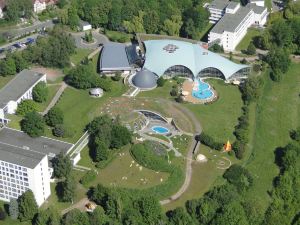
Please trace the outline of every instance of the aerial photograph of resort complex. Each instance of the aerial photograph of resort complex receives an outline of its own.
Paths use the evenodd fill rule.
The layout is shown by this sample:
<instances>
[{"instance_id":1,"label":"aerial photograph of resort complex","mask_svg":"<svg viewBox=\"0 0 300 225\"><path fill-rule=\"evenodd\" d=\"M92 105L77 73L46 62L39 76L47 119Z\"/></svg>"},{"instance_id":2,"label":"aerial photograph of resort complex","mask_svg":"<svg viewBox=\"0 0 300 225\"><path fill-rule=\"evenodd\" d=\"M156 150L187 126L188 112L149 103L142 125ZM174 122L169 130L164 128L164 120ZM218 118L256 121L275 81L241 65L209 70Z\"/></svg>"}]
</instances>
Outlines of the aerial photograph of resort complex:
<instances>
[{"instance_id":1,"label":"aerial photograph of resort complex","mask_svg":"<svg viewBox=\"0 0 300 225\"><path fill-rule=\"evenodd\" d=\"M300 0L0 0L0 225L300 225Z\"/></svg>"}]
</instances>

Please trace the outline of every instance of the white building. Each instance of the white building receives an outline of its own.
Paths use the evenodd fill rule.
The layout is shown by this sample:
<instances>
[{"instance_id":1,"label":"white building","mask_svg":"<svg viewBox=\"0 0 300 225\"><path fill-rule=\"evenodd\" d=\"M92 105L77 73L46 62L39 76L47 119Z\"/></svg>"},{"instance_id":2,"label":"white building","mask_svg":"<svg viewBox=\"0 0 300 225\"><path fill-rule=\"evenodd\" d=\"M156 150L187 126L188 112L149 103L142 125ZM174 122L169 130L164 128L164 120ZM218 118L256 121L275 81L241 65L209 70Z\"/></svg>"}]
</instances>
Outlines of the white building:
<instances>
[{"instance_id":1,"label":"white building","mask_svg":"<svg viewBox=\"0 0 300 225\"><path fill-rule=\"evenodd\" d=\"M33 10L35 13L39 13L46 9L47 6L46 1L47 0L33 0Z\"/></svg>"},{"instance_id":2,"label":"white building","mask_svg":"<svg viewBox=\"0 0 300 225\"><path fill-rule=\"evenodd\" d=\"M16 75L16 77L0 90L0 122L5 124L10 121L4 116L7 114L14 114L17 109L18 104L23 100L28 99L32 99L32 89L40 82L46 82L46 74L42 74L26 69Z\"/></svg>"},{"instance_id":3,"label":"white building","mask_svg":"<svg viewBox=\"0 0 300 225\"><path fill-rule=\"evenodd\" d=\"M209 22L214 24L216 23L224 16L226 8L229 3L229 0L214 0L208 5L207 9L208 9L210 13Z\"/></svg>"},{"instance_id":4,"label":"white building","mask_svg":"<svg viewBox=\"0 0 300 225\"><path fill-rule=\"evenodd\" d=\"M9 202L11 198L16 199L28 189L32 190L38 205L40 207L51 194L50 183L50 177L51 179L53 169L49 160L61 152L67 154L72 149L73 145L68 143L44 137L32 138L23 132L7 128L2 128L0 131L0 200Z\"/></svg>"},{"instance_id":5,"label":"white building","mask_svg":"<svg viewBox=\"0 0 300 225\"><path fill-rule=\"evenodd\" d=\"M267 8L259 6L255 4L250 3L244 7L240 6L240 4L235 2L229 2L226 7L224 16L219 20L210 32L208 36L208 43L212 44L213 43L217 43L223 46L225 51L233 51L246 34L249 27L254 25L259 26L263 26L266 22L268 14Z\"/></svg>"},{"instance_id":6,"label":"white building","mask_svg":"<svg viewBox=\"0 0 300 225\"><path fill-rule=\"evenodd\" d=\"M249 0L249 3L253 3L257 5L258 6L264 7L265 5L265 1L263 0Z\"/></svg>"},{"instance_id":7,"label":"white building","mask_svg":"<svg viewBox=\"0 0 300 225\"><path fill-rule=\"evenodd\" d=\"M92 29L92 25L89 23L85 21L80 20L79 25L79 30L82 31L87 31Z\"/></svg>"}]
</instances>

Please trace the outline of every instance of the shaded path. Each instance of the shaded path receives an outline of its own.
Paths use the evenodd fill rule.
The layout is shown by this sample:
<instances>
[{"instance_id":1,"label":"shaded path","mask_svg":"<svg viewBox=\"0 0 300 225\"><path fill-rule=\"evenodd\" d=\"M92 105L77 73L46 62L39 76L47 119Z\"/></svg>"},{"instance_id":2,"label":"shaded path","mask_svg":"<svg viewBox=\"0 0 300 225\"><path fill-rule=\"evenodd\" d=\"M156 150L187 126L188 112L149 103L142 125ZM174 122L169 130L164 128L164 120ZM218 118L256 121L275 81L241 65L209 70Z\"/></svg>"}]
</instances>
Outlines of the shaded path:
<instances>
[{"instance_id":1,"label":"shaded path","mask_svg":"<svg viewBox=\"0 0 300 225\"><path fill-rule=\"evenodd\" d=\"M90 202L88 198L86 198L88 197L84 198L77 202L71 206L63 210L61 213L63 215L74 209L78 209L82 211L85 209L85 205Z\"/></svg>"}]
</instances>

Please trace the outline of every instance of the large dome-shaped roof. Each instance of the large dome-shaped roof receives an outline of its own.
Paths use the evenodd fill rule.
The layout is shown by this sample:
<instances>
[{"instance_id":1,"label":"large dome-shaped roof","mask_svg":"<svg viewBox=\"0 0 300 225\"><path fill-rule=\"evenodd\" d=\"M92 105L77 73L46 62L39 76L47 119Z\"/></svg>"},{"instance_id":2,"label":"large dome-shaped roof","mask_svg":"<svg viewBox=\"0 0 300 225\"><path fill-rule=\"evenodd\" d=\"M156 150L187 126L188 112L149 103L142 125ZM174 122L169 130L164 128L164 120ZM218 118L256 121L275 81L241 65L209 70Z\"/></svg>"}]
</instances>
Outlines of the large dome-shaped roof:
<instances>
[{"instance_id":1,"label":"large dome-shaped roof","mask_svg":"<svg viewBox=\"0 0 300 225\"><path fill-rule=\"evenodd\" d=\"M148 89L155 88L157 84L157 79L156 75L148 70L142 70L138 72L137 72L135 76L133 77L132 82L136 87L143 89Z\"/></svg>"}]
</instances>

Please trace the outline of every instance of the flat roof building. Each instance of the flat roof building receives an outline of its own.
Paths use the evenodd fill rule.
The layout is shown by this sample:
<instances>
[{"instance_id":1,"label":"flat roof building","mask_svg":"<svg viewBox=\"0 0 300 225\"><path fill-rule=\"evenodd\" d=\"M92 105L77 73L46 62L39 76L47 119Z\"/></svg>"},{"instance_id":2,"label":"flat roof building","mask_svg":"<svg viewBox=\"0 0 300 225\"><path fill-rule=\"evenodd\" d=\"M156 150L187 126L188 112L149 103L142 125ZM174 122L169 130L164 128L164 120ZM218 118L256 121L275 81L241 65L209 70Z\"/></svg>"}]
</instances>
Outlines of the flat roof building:
<instances>
[{"instance_id":1,"label":"flat roof building","mask_svg":"<svg viewBox=\"0 0 300 225\"><path fill-rule=\"evenodd\" d=\"M104 45L102 49L99 65L99 71L103 73L112 73L118 71L131 71L132 67L130 65L127 55L126 49L126 45L125 44L117 43L109 43Z\"/></svg>"},{"instance_id":2,"label":"flat roof building","mask_svg":"<svg viewBox=\"0 0 300 225\"><path fill-rule=\"evenodd\" d=\"M223 47L225 51L233 51L242 39L247 33L247 29L251 26L263 26L266 22L268 14L267 8L251 3L250 3L245 6L240 6L240 4L235 2L229 2L225 8L225 12L219 20L214 22L217 24L212 28L208 36L208 41L211 46L215 43L219 44ZM212 10L213 6L211 6L210 11L211 15L214 15L214 10ZM220 0L214 0L217 1L222 1Z\"/></svg>"},{"instance_id":3,"label":"flat roof building","mask_svg":"<svg viewBox=\"0 0 300 225\"><path fill-rule=\"evenodd\" d=\"M8 123L9 119L5 118L5 114L13 114L16 110L19 103L23 100L28 99L32 99L32 89L40 82L46 82L46 74L43 74L35 72L34 71L25 69L15 76L15 78L13 79L0 90L0 123Z\"/></svg>"},{"instance_id":4,"label":"flat roof building","mask_svg":"<svg viewBox=\"0 0 300 225\"><path fill-rule=\"evenodd\" d=\"M0 131L0 200L6 201L10 201L11 198L17 198L27 190L31 189L39 206L51 195L50 184L50 180L53 170L50 160L62 151L65 155L72 149L73 144L68 143L57 140L44 137L32 138L20 131L8 128L1 128Z\"/></svg>"}]
</instances>

